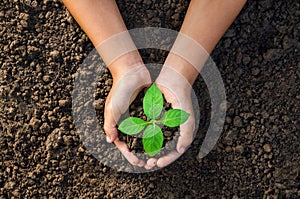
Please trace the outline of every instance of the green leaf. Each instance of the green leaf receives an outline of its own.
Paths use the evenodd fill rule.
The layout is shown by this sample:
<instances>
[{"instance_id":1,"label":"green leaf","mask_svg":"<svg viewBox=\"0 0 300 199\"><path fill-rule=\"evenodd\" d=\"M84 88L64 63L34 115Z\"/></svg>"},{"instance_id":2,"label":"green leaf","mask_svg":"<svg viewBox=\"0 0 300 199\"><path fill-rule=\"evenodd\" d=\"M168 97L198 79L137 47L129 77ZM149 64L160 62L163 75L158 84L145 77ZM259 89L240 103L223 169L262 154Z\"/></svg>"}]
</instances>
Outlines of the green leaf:
<instances>
[{"instance_id":1,"label":"green leaf","mask_svg":"<svg viewBox=\"0 0 300 199\"><path fill-rule=\"evenodd\" d=\"M134 117L130 117L122 121L118 128L122 133L130 135L137 134L143 130L144 128L148 123L145 121L139 118Z\"/></svg>"},{"instance_id":2,"label":"green leaf","mask_svg":"<svg viewBox=\"0 0 300 199\"><path fill-rule=\"evenodd\" d=\"M181 125L182 124L187 120L190 115L190 114L182 110L178 109L172 109L167 111L160 121L160 122L166 126L171 127L176 127Z\"/></svg>"},{"instance_id":3,"label":"green leaf","mask_svg":"<svg viewBox=\"0 0 300 199\"><path fill-rule=\"evenodd\" d=\"M163 108L163 97L161 92L158 87L154 84L152 84L152 85L147 91L144 97L143 102L143 108L145 113L148 118L153 119L157 118L161 113Z\"/></svg>"},{"instance_id":4,"label":"green leaf","mask_svg":"<svg viewBox=\"0 0 300 199\"><path fill-rule=\"evenodd\" d=\"M151 124L146 128L144 132L142 141L145 152L151 157L155 155L159 152L162 147L163 143L163 134L160 128L160 127L155 124Z\"/></svg>"}]
</instances>

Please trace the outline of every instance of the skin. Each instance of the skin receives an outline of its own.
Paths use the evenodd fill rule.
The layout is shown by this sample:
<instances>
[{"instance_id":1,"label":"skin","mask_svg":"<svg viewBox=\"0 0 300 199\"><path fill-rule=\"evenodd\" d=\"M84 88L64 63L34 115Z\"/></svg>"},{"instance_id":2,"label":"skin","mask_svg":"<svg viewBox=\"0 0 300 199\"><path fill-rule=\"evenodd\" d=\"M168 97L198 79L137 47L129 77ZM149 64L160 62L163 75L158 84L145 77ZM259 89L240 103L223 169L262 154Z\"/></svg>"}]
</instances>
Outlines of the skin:
<instances>
[{"instance_id":1,"label":"skin","mask_svg":"<svg viewBox=\"0 0 300 199\"><path fill-rule=\"evenodd\" d=\"M113 78L113 85L106 101L104 115L104 128L108 142L114 142L117 147L131 164L150 169L157 165L159 167L164 167L176 160L188 147L192 141L194 126L194 120L192 106L190 98L191 87L199 73L188 61L170 52L163 66L167 68L161 72L156 81L157 84L163 93L167 101L171 103L174 108L180 108L192 114L188 121L180 127L180 136L175 150L164 156L159 158L151 158L146 161L138 159L134 154L130 152L126 144L117 138L117 131L116 124L121 114L125 111L141 89L151 84L151 78L137 50L135 50L120 57L108 66ZM212 52L217 43L241 10L246 2L246 0L191 0L182 26L180 32L190 37L200 44L206 50L208 54ZM88 36L94 45L97 46L113 35L127 30L115 0L63 0L64 4ZM126 91L121 92L122 85L122 81L134 83L126 83ZM175 71L177 75L172 76L173 80L171 79L168 71ZM175 84L177 80L178 84Z\"/></svg>"},{"instance_id":2,"label":"skin","mask_svg":"<svg viewBox=\"0 0 300 199\"><path fill-rule=\"evenodd\" d=\"M146 165L145 161L138 159L134 154L130 152L126 144L117 138L117 130L116 125L122 111L128 107L128 103L123 105L122 101L129 99L129 103L134 99L139 90L151 84L151 80L150 75L143 63L143 62L137 50L135 50L119 58L109 65L108 66L113 78L113 83L112 88L106 100L104 114L104 130L107 136L108 142L114 142L117 147L130 163L142 167ZM69 11L88 36L94 45L97 46L108 39L111 36L127 30L115 1L113 0L63 0L63 2ZM119 86L121 82L126 80L126 78L131 80L127 82L134 82L134 85L127 85L126 91L120 92ZM124 99L113 103L112 96L117 96L125 93L125 96L117 97L117 99ZM112 109L118 104L118 110ZM137 70L138 67L142 70ZM129 79L128 74L131 74Z\"/></svg>"},{"instance_id":3,"label":"skin","mask_svg":"<svg viewBox=\"0 0 300 199\"><path fill-rule=\"evenodd\" d=\"M184 21L181 28L180 33L187 35L196 41L210 54L218 42L237 16L245 4L247 0L192 0L187 11ZM191 145L194 125L193 117L190 117L186 124L180 127L180 136L177 145L177 151L170 152L169 154L156 160L157 159L148 160L148 163L156 162L157 166L164 167L171 163L183 154L181 150L185 151L190 144ZM170 52L164 64L180 74L192 85L199 74L197 70L188 62L184 59ZM160 88L165 96L169 96L169 103L177 103L170 91L176 92L178 96L184 96L179 100L189 99L184 102L180 102L185 106L180 108L190 113L192 112L192 107L186 103L191 103L190 97L191 87L182 81L181 86L174 88L171 86L161 86ZM160 74L156 82L163 82L168 79L169 75L164 73ZM162 78L166 76L165 80Z\"/></svg>"}]
</instances>

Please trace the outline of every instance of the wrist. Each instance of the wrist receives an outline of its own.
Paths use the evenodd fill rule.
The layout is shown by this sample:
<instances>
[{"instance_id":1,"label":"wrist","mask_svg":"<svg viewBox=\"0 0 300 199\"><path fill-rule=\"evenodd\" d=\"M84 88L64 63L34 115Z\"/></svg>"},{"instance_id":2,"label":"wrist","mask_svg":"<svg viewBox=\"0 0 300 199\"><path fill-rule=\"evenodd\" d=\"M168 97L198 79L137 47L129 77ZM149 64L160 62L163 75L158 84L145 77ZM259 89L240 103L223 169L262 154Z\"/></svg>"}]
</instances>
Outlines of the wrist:
<instances>
[{"instance_id":1,"label":"wrist","mask_svg":"<svg viewBox=\"0 0 300 199\"><path fill-rule=\"evenodd\" d=\"M158 77L155 82L160 87L158 88L163 87L167 88L171 91L175 91L174 92L183 94L183 96L190 93L192 86L191 81L189 81L187 77L182 73L177 70L174 66L164 65L160 72L159 76Z\"/></svg>"},{"instance_id":2,"label":"wrist","mask_svg":"<svg viewBox=\"0 0 300 199\"><path fill-rule=\"evenodd\" d=\"M193 84L197 77L199 73L197 69L190 63L181 57L171 52L170 52L164 64L164 66L168 67L172 69L182 76L188 81L190 85L194 85Z\"/></svg>"},{"instance_id":3,"label":"wrist","mask_svg":"<svg viewBox=\"0 0 300 199\"><path fill-rule=\"evenodd\" d=\"M146 68L137 50L125 54L120 57L108 66L109 69L112 75L113 79L119 79L130 71L134 69L143 68L147 69Z\"/></svg>"}]
</instances>

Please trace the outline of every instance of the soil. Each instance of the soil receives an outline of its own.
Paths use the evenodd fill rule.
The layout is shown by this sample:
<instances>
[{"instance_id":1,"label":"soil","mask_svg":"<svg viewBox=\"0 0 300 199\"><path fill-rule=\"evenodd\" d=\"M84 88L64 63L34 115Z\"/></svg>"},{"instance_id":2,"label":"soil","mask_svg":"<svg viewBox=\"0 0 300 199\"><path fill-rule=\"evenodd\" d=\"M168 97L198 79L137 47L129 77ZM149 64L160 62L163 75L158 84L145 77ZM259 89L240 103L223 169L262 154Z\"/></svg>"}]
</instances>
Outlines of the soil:
<instances>
[{"instance_id":1,"label":"soil","mask_svg":"<svg viewBox=\"0 0 300 199\"><path fill-rule=\"evenodd\" d=\"M299 14L299 1L292 0L280 1L267 0L249 1L236 20L222 38L212 53L212 57L219 69L226 87L228 108L225 125L221 136L213 151L201 160L196 159L200 147L208 124L210 101L205 85L200 76L194 85L200 108L201 118L197 135L191 146L183 156L166 168L148 173L134 174L116 171L102 164L85 149L75 128L72 115L72 95L74 75L82 62L93 48L92 44L64 7L61 1L7 0L0 2L0 146L0 198L196 198L300 198L300 192L300 109ZM155 26L179 30L189 2L176 0L163 1L151 0L116 0L119 6L128 28ZM163 63L168 52L151 49L140 50L145 63ZM106 96L110 90L111 78L106 70L102 77L105 81L99 92ZM96 109L102 114L105 98L99 98Z\"/></svg>"}]
</instances>

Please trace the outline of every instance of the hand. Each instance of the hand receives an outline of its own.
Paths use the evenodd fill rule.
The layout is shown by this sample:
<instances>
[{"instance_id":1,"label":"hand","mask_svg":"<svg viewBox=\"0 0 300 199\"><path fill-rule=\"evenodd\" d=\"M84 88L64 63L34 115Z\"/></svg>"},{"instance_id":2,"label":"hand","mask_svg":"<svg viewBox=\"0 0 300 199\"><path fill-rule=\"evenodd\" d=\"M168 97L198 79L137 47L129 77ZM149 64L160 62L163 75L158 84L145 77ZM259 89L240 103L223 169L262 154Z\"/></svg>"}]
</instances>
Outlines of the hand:
<instances>
[{"instance_id":1,"label":"hand","mask_svg":"<svg viewBox=\"0 0 300 199\"><path fill-rule=\"evenodd\" d=\"M139 92L145 87L148 87L151 83L151 78L149 72L145 66L136 66L125 72L124 73L113 76L113 83L112 88L108 96L105 104L104 117L104 130L106 134L108 143L114 142L116 146L121 152L128 161L133 165L143 167L146 163L143 161L138 159L129 149L125 142L119 140L118 136L117 123L120 117L128 108L131 103L136 97Z\"/></svg>"},{"instance_id":2,"label":"hand","mask_svg":"<svg viewBox=\"0 0 300 199\"><path fill-rule=\"evenodd\" d=\"M158 159L152 158L147 161L146 168L151 166L155 161L158 167L164 167L168 165L174 161L184 153L192 142L194 138L195 120L192 102L191 98L191 94L192 88L190 84L185 78L185 77L178 73L174 70L168 67L164 67L156 81L157 86L159 87L163 94L167 102L172 103L172 108L177 109L181 109L185 111L191 115L186 122L180 126L180 135L175 149L169 153L163 156Z\"/></svg>"}]
</instances>

